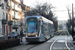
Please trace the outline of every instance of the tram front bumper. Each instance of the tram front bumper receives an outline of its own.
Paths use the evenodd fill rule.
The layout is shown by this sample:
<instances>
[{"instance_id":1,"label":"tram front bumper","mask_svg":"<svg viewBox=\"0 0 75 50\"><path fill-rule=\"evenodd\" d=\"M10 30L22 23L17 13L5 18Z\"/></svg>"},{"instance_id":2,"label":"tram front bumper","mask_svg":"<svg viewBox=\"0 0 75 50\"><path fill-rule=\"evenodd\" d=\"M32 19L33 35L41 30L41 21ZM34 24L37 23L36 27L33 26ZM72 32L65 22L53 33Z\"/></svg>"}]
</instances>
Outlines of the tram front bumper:
<instances>
[{"instance_id":1,"label":"tram front bumper","mask_svg":"<svg viewBox=\"0 0 75 50\"><path fill-rule=\"evenodd\" d=\"M39 37L26 37L26 41L29 42L39 42Z\"/></svg>"}]
</instances>

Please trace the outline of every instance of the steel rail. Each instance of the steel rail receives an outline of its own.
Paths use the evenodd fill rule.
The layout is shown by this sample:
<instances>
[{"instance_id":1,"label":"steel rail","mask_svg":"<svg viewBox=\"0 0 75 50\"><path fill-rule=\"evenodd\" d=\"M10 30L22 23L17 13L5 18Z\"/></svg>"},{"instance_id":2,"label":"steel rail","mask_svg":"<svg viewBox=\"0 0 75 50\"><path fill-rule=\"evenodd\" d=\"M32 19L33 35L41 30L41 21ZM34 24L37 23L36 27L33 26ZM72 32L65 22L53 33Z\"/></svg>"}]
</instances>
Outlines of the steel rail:
<instances>
[{"instance_id":1,"label":"steel rail","mask_svg":"<svg viewBox=\"0 0 75 50\"><path fill-rule=\"evenodd\" d=\"M60 36L58 36L56 40L51 44L50 49L51 50L52 50L52 47L55 42L56 42L61 35L60 33Z\"/></svg>"},{"instance_id":2,"label":"steel rail","mask_svg":"<svg viewBox=\"0 0 75 50\"><path fill-rule=\"evenodd\" d=\"M67 37L65 35L65 44L68 50L70 50L70 49L67 44Z\"/></svg>"},{"instance_id":3,"label":"steel rail","mask_svg":"<svg viewBox=\"0 0 75 50\"><path fill-rule=\"evenodd\" d=\"M75 48L75 46L71 41L71 45ZM69 35L71 34L69 33L67 29L68 36Z\"/></svg>"},{"instance_id":4,"label":"steel rail","mask_svg":"<svg viewBox=\"0 0 75 50\"><path fill-rule=\"evenodd\" d=\"M58 38L60 38L62 34L62 32L57 38L56 40L55 38L55 41L51 44L50 49L51 50L52 50L52 48L54 44L58 39ZM67 39L65 35L65 44L67 49L70 50L70 49L67 44Z\"/></svg>"}]
</instances>

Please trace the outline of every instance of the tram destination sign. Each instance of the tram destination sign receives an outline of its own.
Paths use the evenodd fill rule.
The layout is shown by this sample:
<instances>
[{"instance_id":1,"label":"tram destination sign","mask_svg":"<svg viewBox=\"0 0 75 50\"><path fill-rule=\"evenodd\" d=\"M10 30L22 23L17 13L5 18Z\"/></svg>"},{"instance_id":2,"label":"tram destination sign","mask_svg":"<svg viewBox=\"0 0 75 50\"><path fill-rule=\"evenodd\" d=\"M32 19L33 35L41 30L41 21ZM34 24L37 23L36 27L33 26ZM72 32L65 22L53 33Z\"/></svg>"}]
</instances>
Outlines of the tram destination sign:
<instances>
[{"instance_id":1,"label":"tram destination sign","mask_svg":"<svg viewBox=\"0 0 75 50\"><path fill-rule=\"evenodd\" d=\"M26 21L36 21L36 18L30 18Z\"/></svg>"}]
</instances>

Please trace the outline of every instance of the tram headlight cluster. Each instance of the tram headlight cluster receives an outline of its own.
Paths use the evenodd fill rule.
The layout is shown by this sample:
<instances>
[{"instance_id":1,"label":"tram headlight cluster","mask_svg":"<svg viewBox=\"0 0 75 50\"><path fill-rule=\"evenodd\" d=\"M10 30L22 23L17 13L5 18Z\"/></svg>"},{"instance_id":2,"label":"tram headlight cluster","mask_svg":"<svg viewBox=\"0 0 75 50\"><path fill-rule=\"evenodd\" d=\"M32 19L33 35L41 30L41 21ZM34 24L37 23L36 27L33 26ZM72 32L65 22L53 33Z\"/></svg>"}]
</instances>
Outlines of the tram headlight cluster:
<instances>
[{"instance_id":1,"label":"tram headlight cluster","mask_svg":"<svg viewBox=\"0 0 75 50\"><path fill-rule=\"evenodd\" d=\"M34 36L37 37L37 35Z\"/></svg>"},{"instance_id":2,"label":"tram headlight cluster","mask_svg":"<svg viewBox=\"0 0 75 50\"><path fill-rule=\"evenodd\" d=\"M27 34L26 37L28 37Z\"/></svg>"}]
</instances>

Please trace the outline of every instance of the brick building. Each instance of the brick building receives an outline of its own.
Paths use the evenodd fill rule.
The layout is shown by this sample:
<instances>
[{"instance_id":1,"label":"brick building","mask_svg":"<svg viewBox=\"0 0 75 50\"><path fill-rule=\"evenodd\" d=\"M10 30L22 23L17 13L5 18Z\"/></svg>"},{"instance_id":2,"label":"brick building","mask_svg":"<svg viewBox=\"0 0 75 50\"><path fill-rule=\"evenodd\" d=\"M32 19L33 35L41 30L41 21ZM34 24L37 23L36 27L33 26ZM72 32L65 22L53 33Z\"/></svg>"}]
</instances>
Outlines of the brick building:
<instances>
[{"instance_id":1,"label":"brick building","mask_svg":"<svg viewBox=\"0 0 75 50\"><path fill-rule=\"evenodd\" d=\"M23 4L23 0L0 0L0 34L4 35L6 39L7 37L10 33L11 32L15 30L16 31L19 33L22 28L23 30L23 26L25 21L25 11L26 13L25 9L28 11L27 8L29 9L31 9L27 7L26 9L25 7L27 6Z\"/></svg>"}]
</instances>

